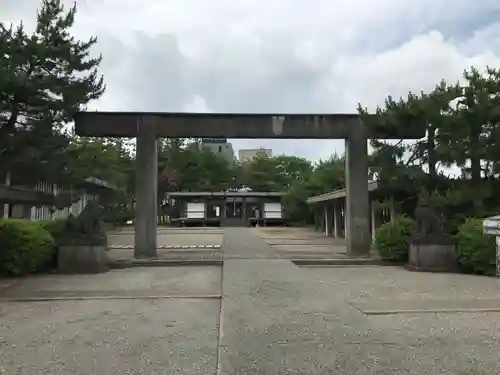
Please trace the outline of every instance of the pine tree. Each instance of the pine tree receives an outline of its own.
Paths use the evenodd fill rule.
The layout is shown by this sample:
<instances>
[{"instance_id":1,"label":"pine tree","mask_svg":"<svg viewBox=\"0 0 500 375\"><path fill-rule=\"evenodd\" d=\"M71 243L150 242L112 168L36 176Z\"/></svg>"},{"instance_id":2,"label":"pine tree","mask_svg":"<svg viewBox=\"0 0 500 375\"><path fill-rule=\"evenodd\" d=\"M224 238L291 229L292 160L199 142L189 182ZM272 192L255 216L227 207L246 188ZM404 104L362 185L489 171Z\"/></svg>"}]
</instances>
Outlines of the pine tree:
<instances>
[{"instance_id":1,"label":"pine tree","mask_svg":"<svg viewBox=\"0 0 500 375\"><path fill-rule=\"evenodd\" d=\"M480 216L483 210L483 199L490 194L488 185L483 181L488 174L486 168L488 160L492 160L497 152L499 128L499 116L500 72L489 67L484 75L477 69L472 67L464 72L465 83L461 87L461 93L451 113L452 115L448 121L444 123L440 130L440 136L449 151L451 161L461 168L470 179L471 187L475 192L473 196L474 210Z\"/></svg>"},{"instance_id":2,"label":"pine tree","mask_svg":"<svg viewBox=\"0 0 500 375\"><path fill-rule=\"evenodd\" d=\"M37 25L34 33L30 36L26 33L22 24L16 28L0 26L0 151L0 163L4 168L18 172L32 181L22 181L27 183L42 179L56 179L64 176L67 168L63 150L69 145L69 137L62 133L64 126L71 121L76 110L85 108L89 101L99 98L104 92L105 86L98 70L102 57L91 57L91 50L97 41L94 37L86 41L80 41L71 35L70 30L75 21L76 4L66 12L60 0L44 0L37 16Z\"/></svg>"}]
</instances>

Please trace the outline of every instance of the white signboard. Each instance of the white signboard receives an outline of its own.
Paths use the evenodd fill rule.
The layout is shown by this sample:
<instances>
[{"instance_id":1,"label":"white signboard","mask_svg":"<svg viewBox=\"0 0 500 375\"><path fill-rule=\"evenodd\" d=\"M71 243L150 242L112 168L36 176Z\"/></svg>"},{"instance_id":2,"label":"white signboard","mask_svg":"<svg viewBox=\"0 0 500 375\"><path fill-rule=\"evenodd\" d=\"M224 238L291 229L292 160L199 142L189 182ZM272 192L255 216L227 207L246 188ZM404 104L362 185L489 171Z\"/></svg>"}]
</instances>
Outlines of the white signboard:
<instances>
[{"instance_id":1,"label":"white signboard","mask_svg":"<svg viewBox=\"0 0 500 375\"><path fill-rule=\"evenodd\" d=\"M205 218L205 204L203 203L187 203L186 210L186 217L189 219L201 219Z\"/></svg>"},{"instance_id":2,"label":"white signboard","mask_svg":"<svg viewBox=\"0 0 500 375\"><path fill-rule=\"evenodd\" d=\"M282 208L281 203L272 202L270 203L264 203L264 213L263 217L266 219L281 219L282 217Z\"/></svg>"}]
</instances>

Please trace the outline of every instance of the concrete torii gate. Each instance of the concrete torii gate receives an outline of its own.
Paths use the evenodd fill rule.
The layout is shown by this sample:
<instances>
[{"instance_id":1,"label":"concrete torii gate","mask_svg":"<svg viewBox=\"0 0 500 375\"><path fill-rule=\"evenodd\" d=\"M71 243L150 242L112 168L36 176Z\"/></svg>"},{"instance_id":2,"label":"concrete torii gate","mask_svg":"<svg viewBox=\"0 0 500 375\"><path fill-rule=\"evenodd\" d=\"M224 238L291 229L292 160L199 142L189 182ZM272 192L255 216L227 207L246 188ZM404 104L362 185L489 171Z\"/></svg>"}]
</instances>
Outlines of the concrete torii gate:
<instances>
[{"instance_id":1,"label":"concrete torii gate","mask_svg":"<svg viewBox=\"0 0 500 375\"><path fill-rule=\"evenodd\" d=\"M157 257L156 243L157 239L157 137L178 138L240 138L249 139L264 138L301 139L345 139L346 149L346 215L347 253L351 255L368 255L372 239L369 230L369 213L367 163L367 138L390 139L420 139L426 134L424 124L410 124L404 129L403 134L367 127L357 114L222 114L126 112L90 112L82 111L75 114L75 131L79 136L100 137L137 137L135 244L134 257L139 258Z\"/></svg>"}]
</instances>

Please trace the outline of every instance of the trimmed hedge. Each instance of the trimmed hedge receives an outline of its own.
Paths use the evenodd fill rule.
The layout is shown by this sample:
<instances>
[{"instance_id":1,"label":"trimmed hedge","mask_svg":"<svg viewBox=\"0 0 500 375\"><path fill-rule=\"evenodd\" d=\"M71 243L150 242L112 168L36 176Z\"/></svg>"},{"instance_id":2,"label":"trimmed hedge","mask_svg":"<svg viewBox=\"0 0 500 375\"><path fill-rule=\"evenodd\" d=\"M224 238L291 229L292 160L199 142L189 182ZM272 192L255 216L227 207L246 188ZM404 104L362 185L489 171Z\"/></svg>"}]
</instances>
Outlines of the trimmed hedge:
<instances>
[{"instance_id":1,"label":"trimmed hedge","mask_svg":"<svg viewBox=\"0 0 500 375\"><path fill-rule=\"evenodd\" d=\"M19 276L42 271L47 270L55 253L55 242L51 234L38 223L34 221L14 219L0 220L0 274L12 276Z\"/></svg>"},{"instance_id":2,"label":"trimmed hedge","mask_svg":"<svg viewBox=\"0 0 500 375\"><path fill-rule=\"evenodd\" d=\"M52 220L38 221L39 225L40 225L51 234L56 243L59 241L64 234L66 227L67 220L65 219L54 219L56 220Z\"/></svg>"},{"instance_id":3,"label":"trimmed hedge","mask_svg":"<svg viewBox=\"0 0 500 375\"><path fill-rule=\"evenodd\" d=\"M403 262L408 260L409 246L409 241L417 226L414 220L405 216L396 216L391 222L385 223L378 228L375 233L375 246L381 258L388 261Z\"/></svg>"},{"instance_id":4,"label":"trimmed hedge","mask_svg":"<svg viewBox=\"0 0 500 375\"><path fill-rule=\"evenodd\" d=\"M458 262L462 267L465 272L487 275L494 275L496 270L495 257L496 259L496 243L495 236L487 235L483 233L483 220L472 218L467 220L458 228L457 241L457 254Z\"/></svg>"},{"instance_id":5,"label":"trimmed hedge","mask_svg":"<svg viewBox=\"0 0 500 375\"><path fill-rule=\"evenodd\" d=\"M54 241L54 249L49 265L52 268L56 268L58 260L57 261L58 255L58 245L63 237L66 229L67 219L56 219L54 220L46 220L36 222L40 225L51 234Z\"/></svg>"}]
</instances>

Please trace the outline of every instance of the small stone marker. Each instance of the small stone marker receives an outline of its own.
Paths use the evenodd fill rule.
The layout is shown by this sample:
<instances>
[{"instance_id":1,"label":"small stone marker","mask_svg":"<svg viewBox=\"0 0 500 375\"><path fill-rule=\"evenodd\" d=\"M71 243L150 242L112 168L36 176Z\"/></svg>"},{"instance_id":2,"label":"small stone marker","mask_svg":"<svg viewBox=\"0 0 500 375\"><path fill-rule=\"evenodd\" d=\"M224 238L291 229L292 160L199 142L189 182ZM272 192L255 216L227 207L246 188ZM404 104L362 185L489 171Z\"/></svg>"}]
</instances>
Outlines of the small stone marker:
<instances>
[{"instance_id":1,"label":"small stone marker","mask_svg":"<svg viewBox=\"0 0 500 375\"><path fill-rule=\"evenodd\" d=\"M492 235L496 236L496 247L497 245L496 254L496 276L500 278L500 215L498 216L494 216L483 220L483 230L485 234Z\"/></svg>"}]
</instances>

